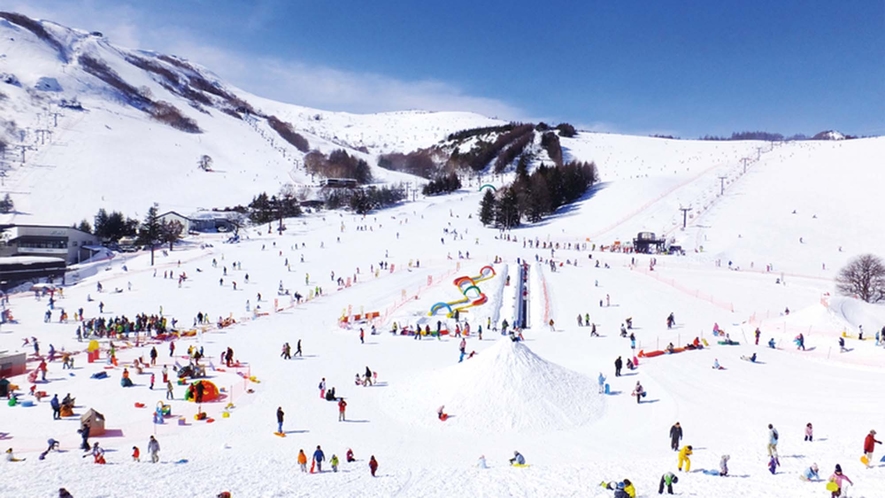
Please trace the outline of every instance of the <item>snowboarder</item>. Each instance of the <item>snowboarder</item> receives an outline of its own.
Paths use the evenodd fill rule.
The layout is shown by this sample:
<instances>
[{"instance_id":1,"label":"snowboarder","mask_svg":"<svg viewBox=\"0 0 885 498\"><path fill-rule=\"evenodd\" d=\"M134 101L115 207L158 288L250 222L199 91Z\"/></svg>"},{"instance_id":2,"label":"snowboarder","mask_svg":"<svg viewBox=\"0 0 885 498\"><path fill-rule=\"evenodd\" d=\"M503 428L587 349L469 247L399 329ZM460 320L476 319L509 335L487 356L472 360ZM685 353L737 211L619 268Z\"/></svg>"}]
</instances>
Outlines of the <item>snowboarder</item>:
<instances>
[{"instance_id":1,"label":"snowboarder","mask_svg":"<svg viewBox=\"0 0 885 498\"><path fill-rule=\"evenodd\" d=\"M772 456L769 461L768 464L768 468L771 474L776 474L776 470L778 465L778 461L776 457Z\"/></svg>"},{"instance_id":2,"label":"snowboarder","mask_svg":"<svg viewBox=\"0 0 885 498\"><path fill-rule=\"evenodd\" d=\"M873 455L875 448L874 444L882 444L881 441L875 439L876 431L872 429L866 437L865 436L863 447L864 453L867 459L866 468L872 468Z\"/></svg>"},{"instance_id":3,"label":"snowboarder","mask_svg":"<svg viewBox=\"0 0 885 498\"><path fill-rule=\"evenodd\" d=\"M159 460L158 452L160 451L160 446L158 442L155 437L151 434L147 447L148 451L150 454L152 463L157 463Z\"/></svg>"},{"instance_id":4,"label":"snowboarder","mask_svg":"<svg viewBox=\"0 0 885 498\"><path fill-rule=\"evenodd\" d=\"M692 455L693 449L691 445L685 445L678 453L678 464L677 466L679 471L683 471L683 463L685 466L685 472L690 472L691 462L689 456Z\"/></svg>"},{"instance_id":5,"label":"snowboarder","mask_svg":"<svg viewBox=\"0 0 885 498\"><path fill-rule=\"evenodd\" d=\"M373 454L370 458L369 465L370 471L372 476L375 477L378 466L378 463Z\"/></svg>"},{"instance_id":6,"label":"snowboarder","mask_svg":"<svg viewBox=\"0 0 885 498\"><path fill-rule=\"evenodd\" d=\"M510 464L513 465L525 465L525 458L518 451L514 451L514 457L509 460Z\"/></svg>"},{"instance_id":7,"label":"snowboarder","mask_svg":"<svg viewBox=\"0 0 885 498\"><path fill-rule=\"evenodd\" d=\"M672 485L678 482L678 477L671 472L666 472L661 478L659 485L659 494L663 494L666 486L667 493L673 495L673 490Z\"/></svg>"},{"instance_id":8,"label":"snowboarder","mask_svg":"<svg viewBox=\"0 0 885 498\"><path fill-rule=\"evenodd\" d=\"M313 460L316 465L317 471L322 474L322 463L325 459L324 454L322 450L320 445L318 445L313 455Z\"/></svg>"},{"instance_id":9,"label":"snowboarder","mask_svg":"<svg viewBox=\"0 0 885 498\"><path fill-rule=\"evenodd\" d=\"M671 449L677 452L679 448L678 446L680 441L683 437L683 431L681 426L678 421L671 427L670 431L671 445Z\"/></svg>"},{"instance_id":10,"label":"snowboarder","mask_svg":"<svg viewBox=\"0 0 885 498\"><path fill-rule=\"evenodd\" d=\"M808 442L812 442L813 440L813 428L811 423L810 422L806 424L804 440Z\"/></svg>"},{"instance_id":11,"label":"snowboarder","mask_svg":"<svg viewBox=\"0 0 885 498\"><path fill-rule=\"evenodd\" d=\"M278 407L277 411L276 412L276 416L278 425L278 429L277 433L279 434L283 434L282 427L284 419L284 412L281 407Z\"/></svg>"},{"instance_id":12,"label":"snowboarder","mask_svg":"<svg viewBox=\"0 0 885 498\"><path fill-rule=\"evenodd\" d=\"M623 365L623 363L621 358L620 356L615 360L614 364L615 368L615 376L620 378L621 374L621 369Z\"/></svg>"}]
</instances>

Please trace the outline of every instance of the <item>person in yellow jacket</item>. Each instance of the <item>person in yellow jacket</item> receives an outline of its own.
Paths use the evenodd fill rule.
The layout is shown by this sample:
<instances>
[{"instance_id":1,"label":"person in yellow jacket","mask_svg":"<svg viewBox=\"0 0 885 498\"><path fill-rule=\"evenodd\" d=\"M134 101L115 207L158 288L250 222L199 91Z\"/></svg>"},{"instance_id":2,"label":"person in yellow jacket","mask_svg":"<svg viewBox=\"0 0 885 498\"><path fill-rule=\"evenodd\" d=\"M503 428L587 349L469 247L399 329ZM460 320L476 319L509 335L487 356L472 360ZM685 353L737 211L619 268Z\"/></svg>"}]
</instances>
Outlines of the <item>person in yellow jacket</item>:
<instances>
[{"instance_id":1,"label":"person in yellow jacket","mask_svg":"<svg viewBox=\"0 0 885 498\"><path fill-rule=\"evenodd\" d=\"M635 488L632 483L629 479L625 479L623 480L624 486L625 484L624 490L630 498L636 498L636 492Z\"/></svg>"},{"instance_id":2,"label":"person in yellow jacket","mask_svg":"<svg viewBox=\"0 0 885 498\"><path fill-rule=\"evenodd\" d=\"M683 464L685 464L685 472L690 472L691 462L689 456L692 455L692 445L685 445L678 453L678 464L677 466L679 471L683 471Z\"/></svg>"}]
</instances>

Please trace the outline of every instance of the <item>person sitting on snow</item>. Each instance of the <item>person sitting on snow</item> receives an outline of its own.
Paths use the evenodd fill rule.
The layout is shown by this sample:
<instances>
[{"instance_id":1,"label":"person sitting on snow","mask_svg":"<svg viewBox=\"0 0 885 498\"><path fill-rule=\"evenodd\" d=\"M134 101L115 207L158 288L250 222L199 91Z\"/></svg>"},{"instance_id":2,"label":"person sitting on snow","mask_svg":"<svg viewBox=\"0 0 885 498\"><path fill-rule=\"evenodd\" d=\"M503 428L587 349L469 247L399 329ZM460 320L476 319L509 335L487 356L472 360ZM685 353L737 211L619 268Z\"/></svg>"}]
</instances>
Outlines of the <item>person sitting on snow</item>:
<instances>
[{"instance_id":1,"label":"person sitting on snow","mask_svg":"<svg viewBox=\"0 0 885 498\"><path fill-rule=\"evenodd\" d=\"M674 352L674 346L672 342L670 343L669 343L665 349L666 353L670 353L670 354Z\"/></svg>"},{"instance_id":2,"label":"person sitting on snow","mask_svg":"<svg viewBox=\"0 0 885 498\"><path fill-rule=\"evenodd\" d=\"M717 370L722 368L719 363L718 360L719 359L714 359L714 362L712 368Z\"/></svg>"},{"instance_id":3,"label":"person sitting on snow","mask_svg":"<svg viewBox=\"0 0 885 498\"><path fill-rule=\"evenodd\" d=\"M800 476L800 479L807 481L817 481L821 479L818 473L819 469L816 463L813 463L812 465L804 470Z\"/></svg>"},{"instance_id":4,"label":"person sitting on snow","mask_svg":"<svg viewBox=\"0 0 885 498\"><path fill-rule=\"evenodd\" d=\"M771 338L768 343L768 346L772 349L776 349L775 342L774 338Z\"/></svg>"},{"instance_id":5,"label":"person sitting on snow","mask_svg":"<svg viewBox=\"0 0 885 498\"><path fill-rule=\"evenodd\" d=\"M349 447L346 453L346 461L349 462L355 462L354 454L352 450Z\"/></svg>"},{"instance_id":6,"label":"person sitting on snow","mask_svg":"<svg viewBox=\"0 0 885 498\"><path fill-rule=\"evenodd\" d=\"M525 465L525 459L518 451L514 451L514 457L509 460L510 464L513 465L515 464L520 465Z\"/></svg>"},{"instance_id":7,"label":"person sitting on snow","mask_svg":"<svg viewBox=\"0 0 885 498\"><path fill-rule=\"evenodd\" d=\"M628 370L633 370L636 368L633 362L632 363L632 359L628 358L626 366L627 366Z\"/></svg>"}]
</instances>

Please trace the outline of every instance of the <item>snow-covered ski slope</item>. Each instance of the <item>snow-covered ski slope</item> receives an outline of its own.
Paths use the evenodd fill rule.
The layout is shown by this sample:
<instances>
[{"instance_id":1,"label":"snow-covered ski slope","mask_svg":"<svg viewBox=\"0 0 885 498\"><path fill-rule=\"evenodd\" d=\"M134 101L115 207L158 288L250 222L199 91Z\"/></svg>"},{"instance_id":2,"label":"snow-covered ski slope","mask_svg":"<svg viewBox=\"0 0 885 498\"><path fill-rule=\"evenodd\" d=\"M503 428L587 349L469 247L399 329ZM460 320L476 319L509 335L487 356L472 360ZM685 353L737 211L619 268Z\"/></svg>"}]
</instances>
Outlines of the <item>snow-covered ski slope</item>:
<instances>
[{"instance_id":1,"label":"snow-covered ski slope","mask_svg":"<svg viewBox=\"0 0 885 498\"><path fill-rule=\"evenodd\" d=\"M825 482L801 482L798 473L815 462L826 479L838 462L853 481L849 496L885 497L885 470L879 445L873 470L860 465L863 437L873 428L883 433L881 387L883 348L855 338L861 325L869 338L885 324L884 307L834 295L833 276L849 258L868 251L882 255L879 158L885 157L885 139L792 143L773 147L761 142L697 142L583 133L562 143L571 157L597 162L603 182L583 200L538 224L503 233L479 226L477 183L449 196L424 198L360 218L346 212L323 212L288 221L283 236L250 227L241 244L225 244L221 235L189 238L150 267L149 254L120 255L93 271L73 270L48 324L42 321L49 301L25 291L12 294L8 305L17 323L0 325L0 350L29 352L29 370L38 364L24 338L38 337L44 356L50 345L76 353L74 370L63 370L57 359L35 390L77 397L77 415L92 407L106 416L110 436L96 439L108 450L104 467L80 456L76 419L53 421L47 398L30 407L0 405L0 440L26 462L3 462L0 496L54 496L61 485L78 497L213 496L226 489L236 496L611 496L598 483L630 478L641 497L655 496L661 474L676 470L676 455L669 447L668 428L678 420L695 451L690 472L681 474L676 493L703 498L826 496ZM239 202L288 174L292 164L245 123L212 109L210 118L181 104L205 132L191 136L150 120L141 112L83 92L78 97L90 112L63 111L53 142L34 150L36 165L12 171L6 181L19 181L16 219L69 223L92 215L96 207L141 212L154 200L171 209ZM162 313L188 331L197 312L236 319L236 325L177 340L174 358L167 342L135 346L134 338L115 340L121 366L87 362L73 322L58 323L59 307L71 314L82 306L86 318ZM420 132L399 133L391 115L352 117L353 129L336 128L332 113L323 113L314 138L382 143L429 144L465 122L441 114L404 113L411 125L433 115ZM472 324L465 351L477 354L459 365L459 339L393 336L389 328L455 322L426 314L433 304L461 298L453 279L476 274L492 263L497 277L478 284L490 301L461 315ZM171 417L162 426L151 423L153 408L166 397L160 382L162 365L185 364L187 346L204 347L211 381L226 390L223 401L202 404L214 423L195 421L196 405L183 400L184 386L176 386ZM657 266L649 272L650 256L568 249L568 242L607 245L632 239L642 229L674 237L687 250L687 256L656 256ZM487 319L512 321L517 260L532 264L528 288L530 326L518 347L488 328ZM27 92L44 75L72 86L56 61L41 70L18 70L23 88L1 86L17 122L52 117L33 112ZM342 464L339 473L301 474L295 460L299 448L310 454L317 445L340 458L352 447L358 462ZM709 349L639 359L639 369L615 378L613 359L690 342L696 337L709 341ZM376 311L378 334L338 325L339 317ZM771 476L765 449L769 422L780 431L780 468ZM318 398L321 377L348 402L346 422L338 422L336 404ZM219 173L199 174L194 163L209 141ZM151 346L159 350L158 366L138 374L130 367L136 357L148 358ZM250 100L297 125L298 108ZM160 464L146 463L146 443L152 433L161 441ZM297 305L277 293L282 288L307 296L321 286L323 295ZM280 346L301 339L305 356L283 361ZM354 376L367 368L379 372L376 386L355 386ZM626 317L632 317L638 349L617 334ZM717 468L722 454L731 455L729 478L697 472ZM232 346L241 368L222 367L218 356ZM265 160L228 166L219 158L250 154ZM719 345L711 333L715 323L740 345ZM59 440L63 451L37 460L49 437ZM512 469L506 462L518 449L532 466ZM577 325L577 314L589 314L601 337ZM275 437L277 406L284 409L286 438ZM123 365L129 365L136 387L119 387ZM649 394L640 405L630 394L638 380ZM602 371L612 394L598 395L595 380ZM154 183L142 175L148 164L167 177ZM526 240L560 242L559 249L530 247ZM377 478L370 477L367 464L371 454L381 463ZM683 232L680 205L694 209ZM796 351L792 338L803 333L807 351ZM815 427L814 442L802 441L807 422ZM131 446L141 447L142 463L130 462ZM848 351L840 353L836 338L845 331ZM667 330L664 317L673 311L677 327ZM451 417L444 423L436 418L441 404ZM756 326L763 331L759 347L752 344ZM27 392L26 375L11 380ZM121 157L138 150L131 167ZM147 388L151 372L158 378L154 391ZM481 454L491 468L475 468ZM739 359L756 352L758 364ZM110 344L102 339L102 361ZM109 379L89 378L105 370ZM711 369L716 358L725 370Z\"/></svg>"}]
</instances>

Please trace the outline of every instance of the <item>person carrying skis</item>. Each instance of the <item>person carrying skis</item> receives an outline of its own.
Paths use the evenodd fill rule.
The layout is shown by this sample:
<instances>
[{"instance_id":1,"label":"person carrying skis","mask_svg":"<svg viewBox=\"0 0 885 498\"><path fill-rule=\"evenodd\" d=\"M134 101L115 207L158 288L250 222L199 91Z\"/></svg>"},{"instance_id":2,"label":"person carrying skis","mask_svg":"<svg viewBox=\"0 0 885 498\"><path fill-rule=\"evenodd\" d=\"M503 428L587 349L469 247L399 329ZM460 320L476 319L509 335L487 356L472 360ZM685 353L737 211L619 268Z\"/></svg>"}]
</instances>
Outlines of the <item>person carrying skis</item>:
<instances>
[{"instance_id":1,"label":"person carrying skis","mask_svg":"<svg viewBox=\"0 0 885 498\"><path fill-rule=\"evenodd\" d=\"M659 485L659 495L664 493L665 485L668 494L674 495L672 485L678 482L678 477L671 472L666 472L661 478Z\"/></svg>"},{"instance_id":2,"label":"person carrying skis","mask_svg":"<svg viewBox=\"0 0 885 498\"><path fill-rule=\"evenodd\" d=\"M681 426L678 421L670 428L671 449L675 451L679 451L679 443L683 436L683 431Z\"/></svg>"},{"instance_id":3,"label":"person carrying skis","mask_svg":"<svg viewBox=\"0 0 885 498\"><path fill-rule=\"evenodd\" d=\"M306 454L305 454L303 449L300 449L297 457L297 461L300 466L302 472L306 473L307 471L307 459Z\"/></svg>"},{"instance_id":4,"label":"person carrying skis","mask_svg":"<svg viewBox=\"0 0 885 498\"><path fill-rule=\"evenodd\" d=\"M875 439L876 431L872 429L865 438L863 446L864 453L868 461L866 464L867 469L872 467L873 455L875 447L874 444L882 444L881 441Z\"/></svg>"},{"instance_id":5,"label":"person carrying skis","mask_svg":"<svg viewBox=\"0 0 885 498\"><path fill-rule=\"evenodd\" d=\"M841 496L841 491L844 481L848 481L849 483L853 485L853 483L850 478L849 478L842 473L842 469L840 464L836 464L834 472L829 479L830 482L834 482L838 489L831 491L831 498L836 498Z\"/></svg>"},{"instance_id":6,"label":"person carrying skis","mask_svg":"<svg viewBox=\"0 0 885 498\"><path fill-rule=\"evenodd\" d=\"M678 464L677 466L679 471L683 471L683 463L685 466L685 472L690 472L691 461L689 457L693 454L693 450L691 445L685 445L678 453Z\"/></svg>"}]
</instances>

